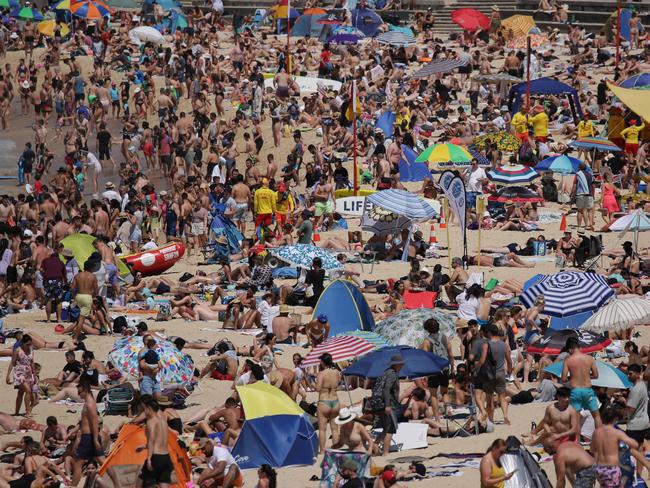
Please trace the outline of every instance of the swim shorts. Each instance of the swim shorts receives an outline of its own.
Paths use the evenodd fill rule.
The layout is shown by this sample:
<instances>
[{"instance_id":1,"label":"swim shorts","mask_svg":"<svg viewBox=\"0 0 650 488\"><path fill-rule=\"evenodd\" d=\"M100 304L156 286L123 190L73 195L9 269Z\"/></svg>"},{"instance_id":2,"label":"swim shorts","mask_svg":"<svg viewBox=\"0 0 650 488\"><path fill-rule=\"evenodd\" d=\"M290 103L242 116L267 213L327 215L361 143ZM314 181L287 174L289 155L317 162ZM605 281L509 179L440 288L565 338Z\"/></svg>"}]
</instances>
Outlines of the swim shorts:
<instances>
[{"instance_id":1,"label":"swim shorts","mask_svg":"<svg viewBox=\"0 0 650 488\"><path fill-rule=\"evenodd\" d=\"M587 410L593 412L599 410L599 403L595 394L592 388L574 388L571 390L570 403L579 413L582 410Z\"/></svg>"},{"instance_id":2,"label":"swim shorts","mask_svg":"<svg viewBox=\"0 0 650 488\"><path fill-rule=\"evenodd\" d=\"M601 488L617 488L620 486L621 478L621 470L619 466L610 466L596 465L595 469L599 483Z\"/></svg>"}]
</instances>

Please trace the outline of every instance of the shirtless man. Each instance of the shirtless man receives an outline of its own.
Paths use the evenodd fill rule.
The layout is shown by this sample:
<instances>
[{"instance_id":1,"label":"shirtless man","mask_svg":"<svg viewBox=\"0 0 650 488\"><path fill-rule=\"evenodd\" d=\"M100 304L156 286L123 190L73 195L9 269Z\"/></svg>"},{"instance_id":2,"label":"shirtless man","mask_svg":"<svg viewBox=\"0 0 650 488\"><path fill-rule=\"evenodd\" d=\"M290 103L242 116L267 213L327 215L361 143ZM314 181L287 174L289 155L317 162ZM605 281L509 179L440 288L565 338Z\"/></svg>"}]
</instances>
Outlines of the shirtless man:
<instances>
[{"instance_id":1,"label":"shirtless man","mask_svg":"<svg viewBox=\"0 0 650 488\"><path fill-rule=\"evenodd\" d=\"M46 246L44 236L37 236L35 240L35 245L32 250L32 262L35 270L35 287L39 298L43 298L43 279L40 271L43 260L50 256L52 254L52 250Z\"/></svg>"},{"instance_id":2,"label":"shirtless man","mask_svg":"<svg viewBox=\"0 0 650 488\"><path fill-rule=\"evenodd\" d=\"M401 135L395 135L393 142L388 146L387 151L387 158L391 168L391 174L399 174L399 163L402 158L405 162L407 160L401 148Z\"/></svg>"},{"instance_id":3,"label":"shirtless man","mask_svg":"<svg viewBox=\"0 0 650 488\"><path fill-rule=\"evenodd\" d=\"M577 338L572 337L567 340L565 347L571 355L564 360L561 382L566 383L568 379L571 388L570 403L578 412L584 409L589 410L593 416L596 427L601 426L601 421L599 411L599 402L592 388L591 379L597 379L599 374L597 368L596 362L594 358L581 352Z\"/></svg>"},{"instance_id":4,"label":"shirtless man","mask_svg":"<svg viewBox=\"0 0 650 488\"><path fill-rule=\"evenodd\" d=\"M452 260L452 273L450 277L449 283L445 285L445 290L450 301L451 302L455 303L457 296L462 293L466 286L469 276L467 272L463 267L461 258L455 257Z\"/></svg>"},{"instance_id":5,"label":"shirtless man","mask_svg":"<svg viewBox=\"0 0 650 488\"><path fill-rule=\"evenodd\" d=\"M618 488L621 484L621 469L619 463L619 443L622 442L630 447L631 451L638 449L638 443L613 425L616 419L616 411L609 407L604 409L602 416L602 422L599 415L598 421L601 424L596 427L591 440L590 450L594 457L596 464L596 472L599 483L602 488Z\"/></svg>"},{"instance_id":6,"label":"shirtless man","mask_svg":"<svg viewBox=\"0 0 650 488\"><path fill-rule=\"evenodd\" d=\"M504 62L504 67L507 71L509 75L519 77L519 69L521 62L516 55L515 51L510 51Z\"/></svg>"},{"instance_id":7,"label":"shirtless man","mask_svg":"<svg viewBox=\"0 0 650 488\"><path fill-rule=\"evenodd\" d=\"M292 324L291 320L288 316L289 312L289 307L286 305L280 305L279 310L279 315L273 318L272 323L272 331L276 336L276 343L281 344L297 344L297 327Z\"/></svg>"},{"instance_id":8,"label":"shirtless man","mask_svg":"<svg viewBox=\"0 0 650 488\"><path fill-rule=\"evenodd\" d=\"M38 156L44 153L45 148L47 141L48 132L47 128L43 119L39 119L38 122L34 128L35 136L35 151Z\"/></svg>"},{"instance_id":9,"label":"shirtless man","mask_svg":"<svg viewBox=\"0 0 650 488\"><path fill-rule=\"evenodd\" d=\"M77 386L77 393L84 403L81 414L79 426L79 433L80 437L73 460L72 472L73 470L72 486L77 486L80 481L82 473L82 467L85 463L94 459L101 465L104 461L104 453L100 442L97 406L96 402L91 390L89 382L81 381Z\"/></svg>"},{"instance_id":10,"label":"shirtless man","mask_svg":"<svg viewBox=\"0 0 650 488\"><path fill-rule=\"evenodd\" d=\"M173 100L167 95L167 89L164 87L160 89L160 93L154 102L154 106L157 108L159 119L162 122L165 118L170 110L173 108L174 104Z\"/></svg>"},{"instance_id":11,"label":"shirtless man","mask_svg":"<svg viewBox=\"0 0 650 488\"><path fill-rule=\"evenodd\" d=\"M243 175L238 175L236 184L232 188L231 196L236 202L234 215L232 217L242 235L245 235L246 229L246 220L250 203L252 197L250 188L243 182Z\"/></svg>"},{"instance_id":12,"label":"shirtless man","mask_svg":"<svg viewBox=\"0 0 650 488\"><path fill-rule=\"evenodd\" d=\"M110 225L110 221L108 213L104 209L104 207L101 202L97 200L93 200L91 203L91 207L93 212L94 230L94 235L108 235ZM108 246L106 246L109 250Z\"/></svg>"},{"instance_id":13,"label":"shirtless man","mask_svg":"<svg viewBox=\"0 0 650 488\"><path fill-rule=\"evenodd\" d=\"M75 325L69 327L70 330L65 332L72 332L74 341L78 342L80 334L83 332L90 334L96 335L101 332L91 326L84 326L85 319L90 317L94 301L99 293L97 278L92 271L94 263L88 259L84 264L84 270L75 276L70 286L70 292L80 310L80 315Z\"/></svg>"},{"instance_id":14,"label":"shirtless man","mask_svg":"<svg viewBox=\"0 0 650 488\"><path fill-rule=\"evenodd\" d=\"M315 203L315 216L317 217L316 228L320 227L324 219L332 214L334 208L333 199L334 201L333 187L327 180L327 175L322 174L319 181L314 190L313 196Z\"/></svg>"},{"instance_id":15,"label":"shirtless man","mask_svg":"<svg viewBox=\"0 0 650 488\"><path fill-rule=\"evenodd\" d=\"M283 67L278 74L276 74L273 80L273 84L276 89L276 97L282 100L286 99L290 96L290 92L291 78L289 74L288 75Z\"/></svg>"},{"instance_id":16,"label":"shirtless man","mask_svg":"<svg viewBox=\"0 0 650 488\"><path fill-rule=\"evenodd\" d=\"M542 420L536 428L530 434L524 434L524 438L532 438L526 442L530 445L537 445L543 440L549 438L554 442L577 441L580 439L580 419L579 414L576 410L570 403L571 390L566 387L560 387L556 393L556 401L546 407L545 414Z\"/></svg>"},{"instance_id":17,"label":"shirtless man","mask_svg":"<svg viewBox=\"0 0 650 488\"><path fill-rule=\"evenodd\" d=\"M174 469L169 453L168 446L168 435L169 429L166 416L154 398L145 394L142 398L142 405L146 418L145 429L145 433L147 441L146 446L140 446L135 450L139 452L143 449L147 449L147 457L136 483L136 488L156 486L160 488L169 488L171 481L171 476Z\"/></svg>"},{"instance_id":18,"label":"shirtless man","mask_svg":"<svg viewBox=\"0 0 650 488\"><path fill-rule=\"evenodd\" d=\"M572 481L572 486L579 488L594 488L596 479L596 466L592 457L580 444L573 442L557 440L548 437L543 440L543 446L546 452L553 455L553 459L556 473L556 488L565 488L567 478Z\"/></svg>"},{"instance_id":19,"label":"shirtless man","mask_svg":"<svg viewBox=\"0 0 650 488\"><path fill-rule=\"evenodd\" d=\"M60 213L55 213L54 220L55 224L52 228L52 247L55 248L58 246L59 242L67 236L71 234L71 226L66 222L61 217Z\"/></svg>"},{"instance_id":20,"label":"shirtless man","mask_svg":"<svg viewBox=\"0 0 650 488\"><path fill-rule=\"evenodd\" d=\"M389 161L381 155L379 155L376 162L377 172L376 177L378 190L388 189L392 187L391 168Z\"/></svg>"},{"instance_id":21,"label":"shirtless man","mask_svg":"<svg viewBox=\"0 0 650 488\"><path fill-rule=\"evenodd\" d=\"M207 417L206 420L197 423L196 428L201 430L209 435L214 432L224 432L223 444L232 447L241 430L241 425L240 421L241 415L237 402L233 397L229 397L225 402L223 407ZM228 440L225 439L228 435Z\"/></svg>"}]
</instances>

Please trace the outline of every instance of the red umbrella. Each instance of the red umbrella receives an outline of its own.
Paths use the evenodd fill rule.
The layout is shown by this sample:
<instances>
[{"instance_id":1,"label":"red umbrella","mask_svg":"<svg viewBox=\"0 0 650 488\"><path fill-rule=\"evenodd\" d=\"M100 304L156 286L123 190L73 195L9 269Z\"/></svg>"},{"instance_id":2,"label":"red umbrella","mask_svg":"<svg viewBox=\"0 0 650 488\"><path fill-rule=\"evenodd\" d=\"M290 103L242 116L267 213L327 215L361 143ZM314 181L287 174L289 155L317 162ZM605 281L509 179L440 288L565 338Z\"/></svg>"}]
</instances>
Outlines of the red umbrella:
<instances>
[{"instance_id":1,"label":"red umbrella","mask_svg":"<svg viewBox=\"0 0 650 488\"><path fill-rule=\"evenodd\" d=\"M451 14L452 21L458 25L463 29L469 31L474 31L480 28L484 30L489 30L490 26L490 19L483 13L477 10L469 8L465 8L456 10Z\"/></svg>"}]
</instances>

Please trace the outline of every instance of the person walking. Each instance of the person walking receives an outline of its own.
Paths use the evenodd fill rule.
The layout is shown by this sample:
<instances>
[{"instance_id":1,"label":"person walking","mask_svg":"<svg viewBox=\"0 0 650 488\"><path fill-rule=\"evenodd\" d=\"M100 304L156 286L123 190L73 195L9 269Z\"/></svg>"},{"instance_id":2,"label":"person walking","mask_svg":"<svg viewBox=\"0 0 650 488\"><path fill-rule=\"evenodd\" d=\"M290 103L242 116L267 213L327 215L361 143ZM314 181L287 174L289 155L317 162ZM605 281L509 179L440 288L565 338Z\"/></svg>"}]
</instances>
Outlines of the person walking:
<instances>
[{"instance_id":1,"label":"person walking","mask_svg":"<svg viewBox=\"0 0 650 488\"><path fill-rule=\"evenodd\" d=\"M86 380L81 380L77 386L77 393L84 403L79 424L79 437L73 462L72 470L73 474L72 479L72 486L78 486L82 475L82 469L83 465L90 461L95 460L101 465L104 461L104 452L100 441L99 430L99 421L96 401L91 391L91 386L90 382Z\"/></svg>"},{"instance_id":2,"label":"person walking","mask_svg":"<svg viewBox=\"0 0 650 488\"><path fill-rule=\"evenodd\" d=\"M36 376L34 372L33 354L32 347L32 338L26 334L23 336L19 346L13 352L6 377L6 383L11 385L12 381L11 374L13 371L13 385L16 390L15 415L18 417L21 405L24 401L27 418L31 415L33 404L33 389L36 384Z\"/></svg>"},{"instance_id":3,"label":"person walking","mask_svg":"<svg viewBox=\"0 0 650 488\"><path fill-rule=\"evenodd\" d=\"M316 390L319 396L317 406L319 433L319 447L320 453L324 453L327 439L327 426L330 426L333 444L338 444L339 440L339 429L335 421L339 413L340 405L337 390L342 377L340 371L332 359L332 357L328 352L320 356L321 369L316 378Z\"/></svg>"},{"instance_id":4,"label":"person walking","mask_svg":"<svg viewBox=\"0 0 650 488\"><path fill-rule=\"evenodd\" d=\"M622 474L619 459L619 443L627 444L630 449L638 449L638 443L624 432L614 426L617 415L614 408L608 407L603 410L602 417L598 419L600 423L596 428L591 439L590 450L596 462L596 474L601 488L620 488Z\"/></svg>"},{"instance_id":5,"label":"person walking","mask_svg":"<svg viewBox=\"0 0 650 488\"><path fill-rule=\"evenodd\" d=\"M152 396L145 395L140 399L146 419L145 426L147 457L136 483L136 487L140 488L144 486L148 487L156 485L160 488L169 488L171 481L172 473L174 469L169 453L168 446L168 435L169 429L165 413L161 410L160 406Z\"/></svg>"},{"instance_id":6,"label":"person walking","mask_svg":"<svg viewBox=\"0 0 650 488\"><path fill-rule=\"evenodd\" d=\"M397 432L398 420L399 396L399 372L405 364L403 358L399 355L393 355L390 360L389 366L382 375L376 381L372 391L371 403L377 420L377 427L382 429L382 433L378 441L383 441L383 457L389 454L393 435Z\"/></svg>"},{"instance_id":7,"label":"person walking","mask_svg":"<svg viewBox=\"0 0 650 488\"><path fill-rule=\"evenodd\" d=\"M569 356L564 360L561 382L565 383L568 381L571 388L571 394L570 398L571 404L579 413L582 410L590 410L597 428L601 423L599 408L599 403L593 390L591 380L598 378L598 371L595 359L591 356L585 354L580 351L577 337L571 337L566 342L565 349L569 352Z\"/></svg>"},{"instance_id":8,"label":"person walking","mask_svg":"<svg viewBox=\"0 0 650 488\"><path fill-rule=\"evenodd\" d=\"M454 358L451 343L445 335L440 333L440 326L438 321L432 317L424 322L423 327L428 334L419 348L441 357L449 362L449 366L436 375L428 376L427 383L431 396L431 403L434 419L439 419L439 404L438 389L444 402L447 402L447 393L449 385L450 374L453 374L454 364Z\"/></svg>"},{"instance_id":9,"label":"person walking","mask_svg":"<svg viewBox=\"0 0 650 488\"><path fill-rule=\"evenodd\" d=\"M481 382L486 395L486 408L489 420L494 422L494 406L493 397L496 393L499 404L502 410L505 424L509 425L510 421L508 417L508 402L506 398L506 377L512 373L512 360L509 345L499 337L499 332L497 326L493 324L490 324L485 327L487 342L483 343L481 347L481 355L477 365L479 369L485 364L489 362L494 365L494 376L490 375L486 375L485 381Z\"/></svg>"}]
</instances>

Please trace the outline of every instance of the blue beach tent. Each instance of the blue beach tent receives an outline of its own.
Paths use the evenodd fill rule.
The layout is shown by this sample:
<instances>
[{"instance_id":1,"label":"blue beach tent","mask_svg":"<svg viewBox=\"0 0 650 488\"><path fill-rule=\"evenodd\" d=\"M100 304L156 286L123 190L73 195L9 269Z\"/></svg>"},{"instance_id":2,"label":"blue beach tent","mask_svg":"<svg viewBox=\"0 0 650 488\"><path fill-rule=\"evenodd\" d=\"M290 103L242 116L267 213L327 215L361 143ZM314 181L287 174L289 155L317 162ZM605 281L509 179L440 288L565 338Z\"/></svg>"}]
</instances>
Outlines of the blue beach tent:
<instances>
[{"instance_id":1,"label":"blue beach tent","mask_svg":"<svg viewBox=\"0 0 650 488\"><path fill-rule=\"evenodd\" d=\"M364 8L356 9L351 10L351 16L352 26L358 29L368 37L374 37L379 31L383 21L379 15L372 10Z\"/></svg>"},{"instance_id":2,"label":"blue beach tent","mask_svg":"<svg viewBox=\"0 0 650 488\"><path fill-rule=\"evenodd\" d=\"M350 281L338 279L331 282L323 292L318 301L313 313L312 320L323 314L327 316L330 326L330 337L347 331L360 330L370 331L374 330L375 324L369 305L360 290Z\"/></svg>"},{"instance_id":3,"label":"blue beach tent","mask_svg":"<svg viewBox=\"0 0 650 488\"><path fill-rule=\"evenodd\" d=\"M406 157L406 161L400 158L399 167L400 180L406 182L421 182L427 177L431 178L431 173L428 168L428 164L424 162L416 162L417 154L413 149L406 145L402 145L402 149Z\"/></svg>"},{"instance_id":4,"label":"blue beach tent","mask_svg":"<svg viewBox=\"0 0 650 488\"><path fill-rule=\"evenodd\" d=\"M577 124L577 119L583 117L583 113L581 107L578 96L577 91L571 86L548 77L544 77L530 81L530 92L531 96L544 95L556 95L560 97L565 97L568 99L574 119ZM519 111L520 107L525 101L527 94L527 83L523 82L513 86L510 91L508 104L512 113Z\"/></svg>"}]
</instances>

